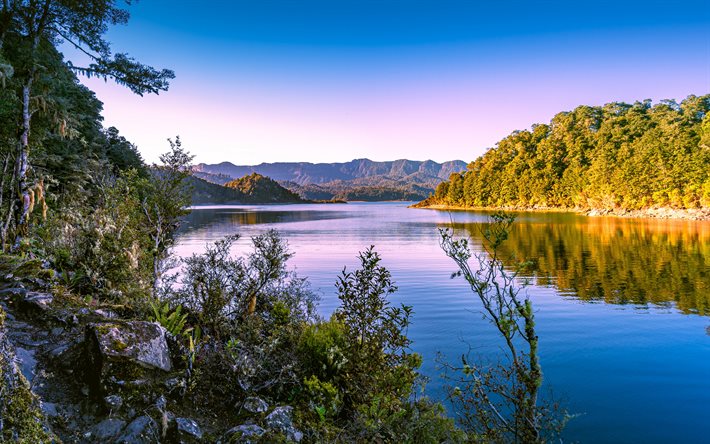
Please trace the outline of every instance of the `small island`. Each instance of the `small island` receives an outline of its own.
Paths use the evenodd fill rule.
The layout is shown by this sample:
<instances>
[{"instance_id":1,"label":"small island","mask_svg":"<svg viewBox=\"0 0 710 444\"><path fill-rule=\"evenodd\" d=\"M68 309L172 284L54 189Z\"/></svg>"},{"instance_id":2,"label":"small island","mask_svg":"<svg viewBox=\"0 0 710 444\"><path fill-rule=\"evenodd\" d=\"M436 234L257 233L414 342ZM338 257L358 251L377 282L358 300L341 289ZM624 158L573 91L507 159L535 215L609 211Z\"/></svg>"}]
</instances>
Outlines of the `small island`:
<instances>
[{"instance_id":1,"label":"small island","mask_svg":"<svg viewBox=\"0 0 710 444\"><path fill-rule=\"evenodd\" d=\"M312 203L312 201L304 199L297 194L283 187L270 178L257 173L253 173L238 179L232 180L222 185L211 183L194 176L190 176L190 184L192 188L192 205L223 204L259 204L268 203L272 204L281 203Z\"/></svg>"}]
</instances>

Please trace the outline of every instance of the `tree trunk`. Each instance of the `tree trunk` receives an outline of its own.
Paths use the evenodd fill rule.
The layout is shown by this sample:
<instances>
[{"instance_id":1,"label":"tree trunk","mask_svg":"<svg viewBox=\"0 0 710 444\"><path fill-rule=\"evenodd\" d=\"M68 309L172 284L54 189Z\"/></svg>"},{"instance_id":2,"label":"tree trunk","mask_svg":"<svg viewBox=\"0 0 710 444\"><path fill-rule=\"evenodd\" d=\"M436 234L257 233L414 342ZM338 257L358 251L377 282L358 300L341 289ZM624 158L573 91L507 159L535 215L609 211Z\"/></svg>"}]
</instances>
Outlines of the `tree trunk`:
<instances>
[{"instance_id":1,"label":"tree trunk","mask_svg":"<svg viewBox=\"0 0 710 444\"><path fill-rule=\"evenodd\" d=\"M8 240L8 234L10 225L13 219L14 211L14 207L16 200L10 195L8 201L8 206L4 224L0 233L0 239L2 243L2 251L5 252ZM12 171L11 186L12 190L15 181L16 175L16 170L14 167Z\"/></svg>"},{"instance_id":2,"label":"tree trunk","mask_svg":"<svg viewBox=\"0 0 710 444\"><path fill-rule=\"evenodd\" d=\"M22 132L20 136L20 144L16 161L16 174L18 183L19 215L17 226L17 233L15 243L15 248L18 248L24 237L28 234L31 202L30 191L30 185L27 177L29 166L29 158L30 148L29 143L31 118L30 103L30 96L33 79L33 72L31 72L25 84L22 89Z\"/></svg>"},{"instance_id":3,"label":"tree trunk","mask_svg":"<svg viewBox=\"0 0 710 444\"><path fill-rule=\"evenodd\" d=\"M258 295L254 294L250 297L250 299L247 310L247 315L252 315L255 311L257 300L257 296Z\"/></svg>"}]
</instances>

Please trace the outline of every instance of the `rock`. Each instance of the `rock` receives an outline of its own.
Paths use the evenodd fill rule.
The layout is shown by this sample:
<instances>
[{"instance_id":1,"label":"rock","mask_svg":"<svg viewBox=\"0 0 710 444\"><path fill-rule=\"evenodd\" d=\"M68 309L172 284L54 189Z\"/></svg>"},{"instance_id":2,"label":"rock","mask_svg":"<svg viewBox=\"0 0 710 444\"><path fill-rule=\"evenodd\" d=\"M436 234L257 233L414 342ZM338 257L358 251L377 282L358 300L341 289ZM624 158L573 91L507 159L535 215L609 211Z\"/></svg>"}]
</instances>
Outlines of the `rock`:
<instances>
[{"instance_id":1,"label":"rock","mask_svg":"<svg viewBox=\"0 0 710 444\"><path fill-rule=\"evenodd\" d=\"M268 405L265 401L260 398L256 397L248 397L243 404L243 408L248 411L252 413L260 414L261 413L265 413L268 409Z\"/></svg>"},{"instance_id":2,"label":"rock","mask_svg":"<svg viewBox=\"0 0 710 444\"><path fill-rule=\"evenodd\" d=\"M706 333L709 337L710 335L710 327L709 325L706 329Z\"/></svg>"},{"instance_id":3,"label":"rock","mask_svg":"<svg viewBox=\"0 0 710 444\"><path fill-rule=\"evenodd\" d=\"M46 293L31 291L15 295L15 302L19 310L32 316L43 316L49 309L53 301L53 297L50 293Z\"/></svg>"},{"instance_id":4,"label":"rock","mask_svg":"<svg viewBox=\"0 0 710 444\"><path fill-rule=\"evenodd\" d=\"M156 443L160 441L160 435L158 425L150 416L140 416L131 422L122 432L116 441L116 444L125 444Z\"/></svg>"},{"instance_id":5,"label":"rock","mask_svg":"<svg viewBox=\"0 0 710 444\"><path fill-rule=\"evenodd\" d=\"M179 444L188 444L197 443L202 440L203 434L198 424L194 420L187 418L175 418L175 420L170 424L167 435L168 442Z\"/></svg>"},{"instance_id":6,"label":"rock","mask_svg":"<svg viewBox=\"0 0 710 444\"><path fill-rule=\"evenodd\" d=\"M118 319L119 317L116 313L110 310L100 309L98 309L93 312L98 316L107 319Z\"/></svg>"},{"instance_id":7,"label":"rock","mask_svg":"<svg viewBox=\"0 0 710 444\"><path fill-rule=\"evenodd\" d=\"M40 406L40 408L43 414L48 418L53 418L59 416L59 411L58 413L57 405L54 403L41 401Z\"/></svg>"},{"instance_id":8,"label":"rock","mask_svg":"<svg viewBox=\"0 0 710 444\"><path fill-rule=\"evenodd\" d=\"M87 325L85 347L87 379L93 394L103 394L111 384L120 381L140 381L142 385L148 385L158 377L164 376L164 372L171 371L171 363L164 328L155 323L142 321L129 321L125 322L97 323Z\"/></svg>"},{"instance_id":9,"label":"rock","mask_svg":"<svg viewBox=\"0 0 710 444\"><path fill-rule=\"evenodd\" d=\"M165 388L169 390L170 391L180 388L184 388L186 386L186 382L183 378L175 377L173 378L167 379L164 383Z\"/></svg>"},{"instance_id":10,"label":"rock","mask_svg":"<svg viewBox=\"0 0 710 444\"><path fill-rule=\"evenodd\" d=\"M266 431L257 425L250 424L248 425L240 425L229 430L224 434L219 442L222 443L241 443L248 444L258 442L258 438L262 436Z\"/></svg>"},{"instance_id":11,"label":"rock","mask_svg":"<svg viewBox=\"0 0 710 444\"><path fill-rule=\"evenodd\" d=\"M167 401L165 397L166 396L160 395L156 400L154 404L157 409L162 412L163 410L164 412L167 407Z\"/></svg>"},{"instance_id":12,"label":"rock","mask_svg":"<svg viewBox=\"0 0 710 444\"><path fill-rule=\"evenodd\" d=\"M117 395L109 395L104 398L104 401L106 408L115 413L120 409L123 404L123 400L121 396Z\"/></svg>"},{"instance_id":13,"label":"rock","mask_svg":"<svg viewBox=\"0 0 710 444\"><path fill-rule=\"evenodd\" d=\"M37 363L34 350L25 349L20 347L16 347L15 352L16 357L16 361L19 365L20 370L22 374L30 383L34 380Z\"/></svg>"},{"instance_id":14,"label":"rock","mask_svg":"<svg viewBox=\"0 0 710 444\"><path fill-rule=\"evenodd\" d=\"M299 442L303 439L303 433L297 430L293 425L292 417L293 415L293 408L290 406L281 406L273 409L273 411L265 418L266 425L271 429L283 433L290 441Z\"/></svg>"},{"instance_id":15,"label":"rock","mask_svg":"<svg viewBox=\"0 0 710 444\"><path fill-rule=\"evenodd\" d=\"M7 288L0 290L0 298L15 298L20 297L24 298L28 291L24 288L20 287L10 287L12 288Z\"/></svg>"},{"instance_id":16,"label":"rock","mask_svg":"<svg viewBox=\"0 0 710 444\"><path fill-rule=\"evenodd\" d=\"M85 436L93 442L106 442L116 437L126 425L125 421L119 419L109 418L98 423L91 427Z\"/></svg>"}]
</instances>

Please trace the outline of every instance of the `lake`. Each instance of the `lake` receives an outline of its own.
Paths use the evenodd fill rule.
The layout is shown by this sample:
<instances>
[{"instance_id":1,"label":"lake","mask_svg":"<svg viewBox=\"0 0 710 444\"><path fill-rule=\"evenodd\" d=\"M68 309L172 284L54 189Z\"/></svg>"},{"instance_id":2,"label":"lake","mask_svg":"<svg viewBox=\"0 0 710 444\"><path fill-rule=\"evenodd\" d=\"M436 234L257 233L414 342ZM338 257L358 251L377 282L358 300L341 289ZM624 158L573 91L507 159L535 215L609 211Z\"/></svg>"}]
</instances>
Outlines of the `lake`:
<instances>
[{"instance_id":1,"label":"lake","mask_svg":"<svg viewBox=\"0 0 710 444\"><path fill-rule=\"evenodd\" d=\"M527 291L535 306L545 387L573 413L581 415L570 422L564 434L566 441L608 443L710 442L710 316L710 222L605 218L594 218L568 213L519 213L503 253L533 260ZM422 372L431 379L426 392L439 400L444 393L435 358L438 351L454 361L471 346L482 357L495 357L499 350L494 328L480 315L480 304L463 279L450 279L456 265L439 249L439 227L453 226L459 235L471 236L473 248L480 248L480 228L489 220L486 212L450 212L407 208L407 202L331 204L199 207L193 210L181 232L176 251L181 256L202 252L205 245L231 233L243 235L234 249L248 252L250 237L272 228L280 230L295 254L290 263L300 276L308 277L314 290L321 295L320 312L327 317L338 305L334 283L345 265L351 269L358 265L357 253L374 244L399 289L392 300L414 306L413 322L408 334L414 341L413 349L424 356Z\"/></svg>"}]
</instances>

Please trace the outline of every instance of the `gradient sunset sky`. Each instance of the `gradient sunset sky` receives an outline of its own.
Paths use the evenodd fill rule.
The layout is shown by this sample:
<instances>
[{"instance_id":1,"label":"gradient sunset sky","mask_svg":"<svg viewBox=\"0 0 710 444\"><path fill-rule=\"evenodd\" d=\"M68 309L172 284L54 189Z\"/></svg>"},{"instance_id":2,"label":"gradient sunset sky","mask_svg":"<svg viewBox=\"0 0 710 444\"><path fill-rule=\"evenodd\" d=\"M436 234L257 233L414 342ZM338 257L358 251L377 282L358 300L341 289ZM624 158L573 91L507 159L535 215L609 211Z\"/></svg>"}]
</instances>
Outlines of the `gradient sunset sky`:
<instances>
[{"instance_id":1,"label":"gradient sunset sky","mask_svg":"<svg viewBox=\"0 0 710 444\"><path fill-rule=\"evenodd\" d=\"M117 126L123 135L136 144L149 163L168 148L165 139L179 134L198 162L250 164L279 161L334 162L366 157L375 160L472 160L513 130L529 128L534 123L547 123L555 113L582 105L599 105L612 101L658 100L710 93L710 1L557 1L277 0L192 1L143 0L130 8L132 16L128 26L111 29L108 36L115 52L127 52L146 64L174 69L177 75L168 92L141 98L108 81L81 78L104 103L105 126Z\"/></svg>"}]
</instances>

